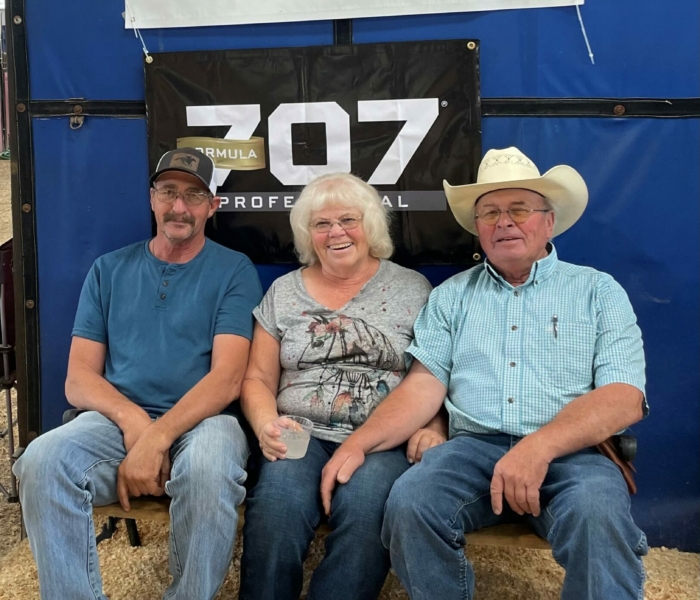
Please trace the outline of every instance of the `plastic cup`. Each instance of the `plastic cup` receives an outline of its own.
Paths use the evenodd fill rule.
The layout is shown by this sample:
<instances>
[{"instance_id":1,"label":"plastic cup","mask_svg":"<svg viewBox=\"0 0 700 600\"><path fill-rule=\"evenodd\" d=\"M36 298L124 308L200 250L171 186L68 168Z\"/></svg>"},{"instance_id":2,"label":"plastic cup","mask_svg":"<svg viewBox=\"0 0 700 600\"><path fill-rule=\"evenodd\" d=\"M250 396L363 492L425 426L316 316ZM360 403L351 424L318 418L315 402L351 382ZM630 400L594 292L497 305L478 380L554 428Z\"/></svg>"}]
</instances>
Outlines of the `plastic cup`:
<instances>
[{"instance_id":1,"label":"plastic cup","mask_svg":"<svg viewBox=\"0 0 700 600\"><path fill-rule=\"evenodd\" d=\"M285 415L278 420L277 426L279 427L281 434L279 439L287 448L286 458L291 459L299 459L304 457L307 451L308 446L313 428L313 423L308 419L303 417L291 415Z\"/></svg>"}]
</instances>

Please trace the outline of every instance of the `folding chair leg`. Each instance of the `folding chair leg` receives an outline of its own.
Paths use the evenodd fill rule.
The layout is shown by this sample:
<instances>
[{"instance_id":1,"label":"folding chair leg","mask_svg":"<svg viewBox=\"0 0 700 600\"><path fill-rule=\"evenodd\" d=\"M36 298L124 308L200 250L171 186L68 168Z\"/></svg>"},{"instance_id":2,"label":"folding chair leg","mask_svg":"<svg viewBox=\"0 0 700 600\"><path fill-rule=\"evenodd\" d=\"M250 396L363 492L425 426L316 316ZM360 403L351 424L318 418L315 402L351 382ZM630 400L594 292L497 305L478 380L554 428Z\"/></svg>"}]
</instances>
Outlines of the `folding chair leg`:
<instances>
[{"instance_id":1,"label":"folding chair leg","mask_svg":"<svg viewBox=\"0 0 700 600\"><path fill-rule=\"evenodd\" d=\"M135 519L125 519L126 527L131 547L136 547L141 546L141 542L139 534L136 523Z\"/></svg>"}]
</instances>

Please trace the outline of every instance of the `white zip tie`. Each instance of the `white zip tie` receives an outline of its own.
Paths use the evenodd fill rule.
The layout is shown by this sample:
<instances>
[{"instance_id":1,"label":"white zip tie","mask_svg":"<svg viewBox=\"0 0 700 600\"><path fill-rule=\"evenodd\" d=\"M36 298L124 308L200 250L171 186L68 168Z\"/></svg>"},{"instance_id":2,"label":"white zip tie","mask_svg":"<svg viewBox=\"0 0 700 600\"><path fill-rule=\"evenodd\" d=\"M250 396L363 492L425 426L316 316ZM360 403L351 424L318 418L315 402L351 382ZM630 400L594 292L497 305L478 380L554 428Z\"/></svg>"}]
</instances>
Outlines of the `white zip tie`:
<instances>
[{"instance_id":1,"label":"white zip tie","mask_svg":"<svg viewBox=\"0 0 700 600\"><path fill-rule=\"evenodd\" d=\"M588 54L592 64L595 65L594 55L591 48L587 35L578 3L576 7L576 9L582 32L588 52Z\"/></svg>"},{"instance_id":2,"label":"white zip tie","mask_svg":"<svg viewBox=\"0 0 700 600\"><path fill-rule=\"evenodd\" d=\"M130 17L130 21L135 35L141 42L143 51L145 56L145 61L149 64L153 62L153 58L154 57L150 56L142 36L139 30L136 25L136 20L130 7L128 0L125 0L125 5Z\"/></svg>"}]
</instances>

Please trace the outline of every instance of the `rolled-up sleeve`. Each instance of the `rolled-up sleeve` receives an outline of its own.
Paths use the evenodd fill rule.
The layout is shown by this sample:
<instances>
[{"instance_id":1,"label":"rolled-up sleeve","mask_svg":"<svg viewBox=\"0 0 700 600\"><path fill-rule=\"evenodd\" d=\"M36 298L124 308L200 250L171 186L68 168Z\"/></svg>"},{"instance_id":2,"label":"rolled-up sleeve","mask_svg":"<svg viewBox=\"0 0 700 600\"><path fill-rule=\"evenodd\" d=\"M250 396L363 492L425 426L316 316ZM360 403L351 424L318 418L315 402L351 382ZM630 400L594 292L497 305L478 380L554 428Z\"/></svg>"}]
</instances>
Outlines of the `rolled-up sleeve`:
<instances>
[{"instance_id":1,"label":"rolled-up sleeve","mask_svg":"<svg viewBox=\"0 0 700 600\"><path fill-rule=\"evenodd\" d=\"M608 276L602 279L597 289L597 334L593 367L595 388L614 383L624 383L636 387L645 395L645 360L641 332L634 312L626 292L618 283Z\"/></svg>"},{"instance_id":2,"label":"rolled-up sleeve","mask_svg":"<svg viewBox=\"0 0 700 600\"><path fill-rule=\"evenodd\" d=\"M453 345L451 295L450 287L444 285L433 290L426 304L421 310L414 324L414 339L406 351L411 356L422 363L440 382L449 388L450 376L452 369L452 355Z\"/></svg>"}]
</instances>

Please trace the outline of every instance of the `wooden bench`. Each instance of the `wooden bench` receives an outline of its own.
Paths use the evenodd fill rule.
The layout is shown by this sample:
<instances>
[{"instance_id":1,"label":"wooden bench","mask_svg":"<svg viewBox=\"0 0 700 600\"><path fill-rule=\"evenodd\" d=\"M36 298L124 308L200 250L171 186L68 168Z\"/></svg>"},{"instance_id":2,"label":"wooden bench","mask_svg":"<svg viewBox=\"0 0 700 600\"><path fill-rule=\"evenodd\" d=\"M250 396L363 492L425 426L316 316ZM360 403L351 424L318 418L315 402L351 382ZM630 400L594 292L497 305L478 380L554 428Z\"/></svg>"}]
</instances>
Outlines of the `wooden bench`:
<instances>
[{"instance_id":1,"label":"wooden bench","mask_svg":"<svg viewBox=\"0 0 700 600\"><path fill-rule=\"evenodd\" d=\"M550 549L549 543L535 534L526 524L505 524L486 528L467 534L466 539L468 544L484 546L516 547L538 549ZM117 503L93 508L93 514L114 518L150 520L169 523L169 496L162 497L147 497L131 499L131 510L127 512ZM135 527L130 527L129 535L132 545L141 545ZM244 524L244 506L239 507L239 529ZM111 531L108 535L103 532L101 539L110 537L114 530L114 521L110 523ZM319 528L319 532L328 534L328 526L323 523Z\"/></svg>"}]
</instances>

